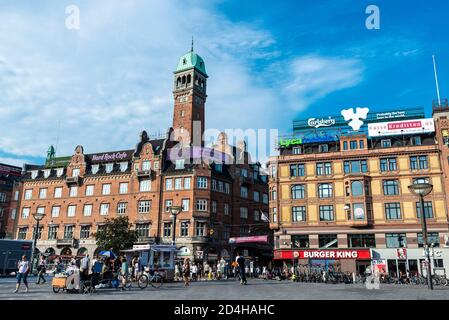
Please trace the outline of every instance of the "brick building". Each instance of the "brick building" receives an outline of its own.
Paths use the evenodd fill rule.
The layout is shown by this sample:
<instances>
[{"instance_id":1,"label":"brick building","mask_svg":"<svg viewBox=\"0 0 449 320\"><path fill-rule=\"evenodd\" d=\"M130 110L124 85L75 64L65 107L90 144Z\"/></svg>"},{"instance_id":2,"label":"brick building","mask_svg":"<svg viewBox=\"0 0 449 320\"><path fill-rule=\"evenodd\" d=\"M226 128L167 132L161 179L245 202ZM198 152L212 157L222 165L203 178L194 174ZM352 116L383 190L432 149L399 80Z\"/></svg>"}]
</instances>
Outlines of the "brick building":
<instances>
[{"instance_id":1,"label":"brick building","mask_svg":"<svg viewBox=\"0 0 449 320\"><path fill-rule=\"evenodd\" d=\"M268 212L268 190L267 177L259 174L260 164L251 162L244 143L239 143L237 147L229 145L225 134L221 134L214 146L205 149L201 138L205 125L205 108L207 76L203 59L192 50L181 58L174 74L174 105L173 126L162 139L150 139L146 132L142 131L135 147L126 150L97 153L85 153L83 146L77 146L73 155L66 157L55 157L55 151L50 147L45 164L27 171L23 184L23 193L16 239L33 239L35 224L32 213L45 213L38 235L37 249L42 252L64 256L79 256L87 252L92 255L98 251L93 235L104 223L105 218L127 215L140 236L138 244L159 243L172 243L173 221L167 208L171 206L182 206L184 210L177 216L175 232L179 256L202 260L208 259L213 261L222 256L231 257L233 248L228 243L231 237L268 234L268 224L260 220L261 212ZM238 164L236 158L246 160ZM254 251L253 256L259 253Z\"/></svg>"},{"instance_id":2,"label":"brick building","mask_svg":"<svg viewBox=\"0 0 449 320\"><path fill-rule=\"evenodd\" d=\"M19 205L20 195L20 185L22 168L0 163L0 238L13 238L15 233L14 229Z\"/></svg>"},{"instance_id":3,"label":"brick building","mask_svg":"<svg viewBox=\"0 0 449 320\"><path fill-rule=\"evenodd\" d=\"M343 271L354 271L363 272L368 266L375 268L381 265L391 274L407 271L420 272L423 256L419 198L409 191L408 186L414 183L427 182L433 184L433 190L425 199L425 211L430 241L433 245L431 251L434 267L449 272L448 211L448 152L447 148L449 123L447 117L449 110L446 106L434 106L433 118L425 118L425 109L395 110L377 113L364 109L350 110L342 111L342 116L329 116L295 121L292 135L279 139L280 156L270 158L270 226L275 232L275 262L309 264L327 267L331 265Z\"/></svg>"}]
</instances>

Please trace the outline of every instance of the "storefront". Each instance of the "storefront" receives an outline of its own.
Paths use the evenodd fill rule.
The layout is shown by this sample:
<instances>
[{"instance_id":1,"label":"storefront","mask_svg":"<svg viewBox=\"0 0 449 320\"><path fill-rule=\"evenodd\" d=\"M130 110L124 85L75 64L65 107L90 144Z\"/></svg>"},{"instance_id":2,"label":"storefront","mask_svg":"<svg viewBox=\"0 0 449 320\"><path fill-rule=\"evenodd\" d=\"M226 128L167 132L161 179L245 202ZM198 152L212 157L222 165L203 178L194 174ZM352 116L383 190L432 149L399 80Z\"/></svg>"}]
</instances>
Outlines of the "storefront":
<instances>
[{"instance_id":1,"label":"storefront","mask_svg":"<svg viewBox=\"0 0 449 320\"><path fill-rule=\"evenodd\" d=\"M293 265L308 265L309 267L324 270L339 272L356 272L363 273L367 267L371 265L371 259L372 255L370 249L311 249L307 250L275 250L274 255L274 261L277 266L281 266L285 263L289 267Z\"/></svg>"},{"instance_id":2,"label":"storefront","mask_svg":"<svg viewBox=\"0 0 449 320\"><path fill-rule=\"evenodd\" d=\"M269 240L267 234L262 236L237 237L229 238L229 244L231 249L232 255L231 260L234 259L237 253L243 254L248 264L252 261L254 266L269 266L269 264L273 258L273 247Z\"/></svg>"}]
</instances>

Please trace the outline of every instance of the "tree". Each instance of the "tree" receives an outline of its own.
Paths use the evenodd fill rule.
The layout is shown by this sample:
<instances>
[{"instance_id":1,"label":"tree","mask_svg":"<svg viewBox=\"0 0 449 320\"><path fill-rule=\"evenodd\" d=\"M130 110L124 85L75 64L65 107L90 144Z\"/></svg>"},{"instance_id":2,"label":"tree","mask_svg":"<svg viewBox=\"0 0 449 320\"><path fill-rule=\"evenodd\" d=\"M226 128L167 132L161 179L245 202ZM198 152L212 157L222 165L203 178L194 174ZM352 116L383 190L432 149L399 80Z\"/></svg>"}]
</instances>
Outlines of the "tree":
<instances>
[{"instance_id":1,"label":"tree","mask_svg":"<svg viewBox=\"0 0 449 320\"><path fill-rule=\"evenodd\" d=\"M120 250L128 249L132 247L134 243L138 240L138 236L136 231L131 229L132 224L129 221L128 217L124 216L105 220L105 225L96 233L94 235L98 246L106 250L110 250L117 254L118 254Z\"/></svg>"}]
</instances>

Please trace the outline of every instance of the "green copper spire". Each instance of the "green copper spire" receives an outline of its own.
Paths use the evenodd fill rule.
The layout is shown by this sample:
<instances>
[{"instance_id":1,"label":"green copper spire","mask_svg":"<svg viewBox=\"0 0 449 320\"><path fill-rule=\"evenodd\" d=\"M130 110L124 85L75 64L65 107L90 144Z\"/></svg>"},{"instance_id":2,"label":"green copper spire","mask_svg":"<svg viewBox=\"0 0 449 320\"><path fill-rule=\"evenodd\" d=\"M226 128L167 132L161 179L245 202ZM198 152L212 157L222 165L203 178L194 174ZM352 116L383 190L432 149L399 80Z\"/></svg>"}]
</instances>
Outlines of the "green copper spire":
<instances>
[{"instance_id":1,"label":"green copper spire","mask_svg":"<svg viewBox=\"0 0 449 320\"><path fill-rule=\"evenodd\" d=\"M176 74L177 73L191 69L195 69L207 77L204 60L197 54L193 51L193 47L194 43L193 41L193 37L192 36L192 41L191 50L180 58L176 69L174 73Z\"/></svg>"}]
</instances>

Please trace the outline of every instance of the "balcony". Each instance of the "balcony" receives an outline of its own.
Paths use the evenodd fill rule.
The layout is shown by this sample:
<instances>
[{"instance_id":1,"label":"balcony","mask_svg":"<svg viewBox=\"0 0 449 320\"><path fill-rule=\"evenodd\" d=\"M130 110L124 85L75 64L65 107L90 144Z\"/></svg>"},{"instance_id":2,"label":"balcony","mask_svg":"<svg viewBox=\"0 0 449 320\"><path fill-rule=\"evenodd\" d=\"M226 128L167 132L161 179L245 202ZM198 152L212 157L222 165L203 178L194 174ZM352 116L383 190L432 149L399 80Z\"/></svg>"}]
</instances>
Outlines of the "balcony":
<instances>
[{"instance_id":1,"label":"balcony","mask_svg":"<svg viewBox=\"0 0 449 320\"><path fill-rule=\"evenodd\" d=\"M207 236L195 236L193 237L192 238L192 243L205 243L209 242L209 237Z\"/></svg>"},{"instance_id":2,"label":"balcony","mask_svg":"<svg viewBox=\"0 0 449 320\"><path fill-rule=\"evenodd\" d=\"M59 246L73 246L74 240L73 238L65 238L61 239L57 239L56 241L56 245Z\"/></svg>"},{"instance_id":3,"label":"balcony","mask_svg":"<svg viewBox=\"0 0 449 320\"><path fill-rule=\"evenodd\" d=\"M78 176L74 176L76 177L66 177L66 184L69 185L75 185L75 184L79 186L82 182L82 177Z\"/></svg>"},{"instance_id":4,"label":"balcony","mask_svg":"<svg viewBox=\"0 0 449 320\"><path fill-rule=\"evenodd\" d=\"M144 170L136 171L136 176L137 174L138 179L144 179L148 178L153 179L154 177L154 171L150 169L148 170Z\"/></svg>"},{"instance_id":5,"label":"balcony","mask_svg":"<svg viewBox=\"0 0 449 320\"><path fill-rule=\"evenodd\" d=\"M354 220L348 221L348 226L351 227L357 228L358 227L368 227L373 225L372 220L368 220L364 219L366 220Z\"/></svg>"}]
</instances>

